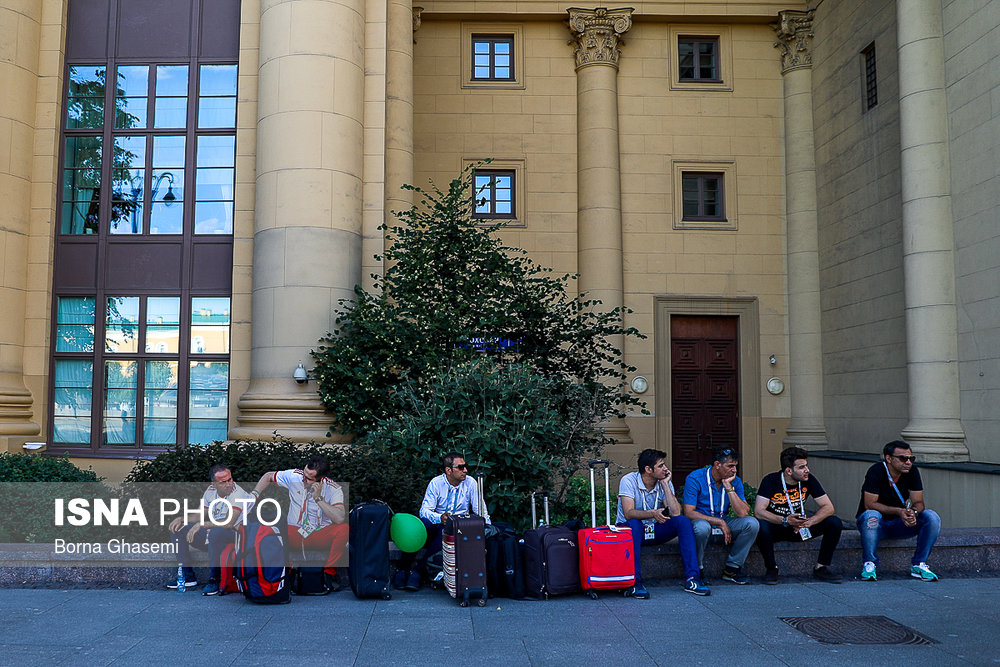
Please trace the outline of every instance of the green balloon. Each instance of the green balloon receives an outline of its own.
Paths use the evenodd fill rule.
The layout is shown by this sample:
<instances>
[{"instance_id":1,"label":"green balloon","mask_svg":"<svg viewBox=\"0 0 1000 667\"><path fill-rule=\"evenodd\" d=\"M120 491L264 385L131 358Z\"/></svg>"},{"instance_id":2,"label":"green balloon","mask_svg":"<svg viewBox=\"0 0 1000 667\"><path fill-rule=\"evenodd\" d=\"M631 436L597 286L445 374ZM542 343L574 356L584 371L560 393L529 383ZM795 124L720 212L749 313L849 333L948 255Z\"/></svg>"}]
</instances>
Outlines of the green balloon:
<instances>
[{"instance_id":1,"label":"green balloon","mask_svg":"<svg viewBox=\"0 0 1000 667\"><path fill-rule=\"evenodd\" d=\"M411 514L401 513L395 513L392 518L390 526L390 535L392 540L401 551L411 553L419 551L425 544L427 537L426 525L417 517Z\"/></svg>"}]
</instances>

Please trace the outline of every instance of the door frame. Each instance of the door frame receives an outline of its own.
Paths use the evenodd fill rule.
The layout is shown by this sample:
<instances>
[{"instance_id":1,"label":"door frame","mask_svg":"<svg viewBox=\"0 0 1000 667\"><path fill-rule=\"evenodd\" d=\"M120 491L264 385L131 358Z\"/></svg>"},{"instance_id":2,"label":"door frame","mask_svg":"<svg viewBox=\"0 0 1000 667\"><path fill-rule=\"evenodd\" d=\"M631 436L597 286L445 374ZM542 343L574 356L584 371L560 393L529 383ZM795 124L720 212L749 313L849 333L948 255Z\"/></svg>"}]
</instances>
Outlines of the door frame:
<instances>
[{"instance_id":1,"label":"door frame","mask_svg":"<svg viewBox=\"0 0 1000 667\"><path fill-rule=\"evenodd\" d=\"M654 297L654 360L658 389L655 395L656 425L656 440L660 449L666 452L672 466L672 425L670 319L671 315L736 316L738 321L739 377L739 395L738 399L741 463L740 477L754 485L762 476L760 420L761 416L760 371L760 344L759 303L757 297L725 297L668 295Z\"/></svg>"}]
</instances>

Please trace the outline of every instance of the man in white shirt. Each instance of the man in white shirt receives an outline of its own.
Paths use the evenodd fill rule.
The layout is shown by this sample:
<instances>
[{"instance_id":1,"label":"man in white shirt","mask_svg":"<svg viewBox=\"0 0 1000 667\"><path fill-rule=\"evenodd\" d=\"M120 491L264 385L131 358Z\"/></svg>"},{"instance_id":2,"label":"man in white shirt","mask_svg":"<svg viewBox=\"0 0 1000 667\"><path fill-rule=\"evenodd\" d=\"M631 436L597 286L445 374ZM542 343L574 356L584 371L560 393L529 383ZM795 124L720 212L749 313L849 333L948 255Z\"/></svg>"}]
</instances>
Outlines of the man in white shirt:
<instances>
[{"instance_id":1,"label":"man in white shirt","mask_svg":"<svg viewBox=\"0 0 1000 667\"><path fill-rule=\"evenodd\" d=\"M416 553L402 553L393 583L396 588L414 591L419 590L422 576L425 572L428 557L441 550L441 533L444 523L451 514L481 514L487 524L491 523L486 504L482 501L476 481L468 476L467 465L463 456L457 452L451 452L444 457L442 463L445 472L429 481L419 512L420 518L427 528L427 539L424 546L424 554L419 561L415 561Z\"/></svg>"},{"instance_id":2,"label":"man in white shirt","mask_svg":"<svg viewBox=\"0 0 1000 667\"><path fill-rule=\"evenodd\" d=\"M324 583L329 590L338 591L341 587L336 576L336 563L345 557L349 533L344 502L343 490L340 485L325 477L329 469L329 463L322 456L314 456L308 460L303 468L266 472L251 493L257 498L272 482L288 490L289 497L288 522L288 544L291 551L308 549L329 550L324 570Z\"/></svg>"},{"instance_id":3,"label":"man in white shirt","mask_svg":"<svg viewBox=\"0 0 1000 667\"><path fill-rule=\"evenodd\" d=\"M202 496L202 512L191 512L188 517L178 517L169 524L168 528L177 546L178 563L183 567L185 588L197 586L197 579L193 569L189 564L189 547L208 551L210 567L209 580L203 590L203 595L213 596L219 594L220 568L220 558L225 546L235 542L235 527L241 519L243 511L249 511L255 501L254 497L233 481L232 473L226 465L216 464L210 468L209 475L212 482ZM167 583L167 588L178 589L178 583L175 579Z\"/></svg>"}]
</instances>

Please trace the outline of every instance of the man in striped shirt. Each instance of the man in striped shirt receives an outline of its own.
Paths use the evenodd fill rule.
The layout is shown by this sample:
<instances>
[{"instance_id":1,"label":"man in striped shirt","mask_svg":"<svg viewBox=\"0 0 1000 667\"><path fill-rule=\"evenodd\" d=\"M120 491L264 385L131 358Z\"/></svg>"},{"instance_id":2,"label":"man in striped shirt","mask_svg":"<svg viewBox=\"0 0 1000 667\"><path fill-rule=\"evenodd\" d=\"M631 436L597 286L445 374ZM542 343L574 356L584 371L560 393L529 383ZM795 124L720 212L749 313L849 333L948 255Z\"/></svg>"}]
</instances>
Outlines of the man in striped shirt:
<instances>
[{"instance_id":1,"label":"man in striped shirt","mask_svg":"<svg viewBox=\"0 0 1000 667\"><path fill-rule=\"evenodd\" d=\"M420 590L422 576L426 571L427 558L441 550L441 532L446 519L453 514L480 514L489 525L490 518L476 481L468 476L467 465L463 455L457 452L450 452L442 460L444 472L431 480L428 485L419 512L419 517L427 528L427 539L423 556L416 562L416 553L402 553L394 580L394 587L413 591Z\"/></svg>"}]
</instances>

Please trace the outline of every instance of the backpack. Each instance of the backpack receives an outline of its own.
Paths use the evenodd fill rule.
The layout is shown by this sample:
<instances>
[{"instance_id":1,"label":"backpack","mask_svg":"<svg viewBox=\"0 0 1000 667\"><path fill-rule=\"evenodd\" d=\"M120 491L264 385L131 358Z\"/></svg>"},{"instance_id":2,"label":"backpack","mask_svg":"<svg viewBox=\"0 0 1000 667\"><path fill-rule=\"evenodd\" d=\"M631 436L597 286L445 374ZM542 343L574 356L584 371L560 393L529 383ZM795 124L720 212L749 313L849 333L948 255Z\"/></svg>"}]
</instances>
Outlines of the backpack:
<instances>
[{"instance_id":1,"label":"backpack","mask_svg":"<svg viewBox=\"0 0 1000 667\"><path fill-rule=\"evenodd\" d=\"M237 529L235 545L236 554L235 567L235 576L238 588L249 601L262 604L282 604L290 601L285 562L284 548L280 535L274 526L267 526L254 521L249 521L244 525L240 525Z\"/></svg>"}]
</instances>

